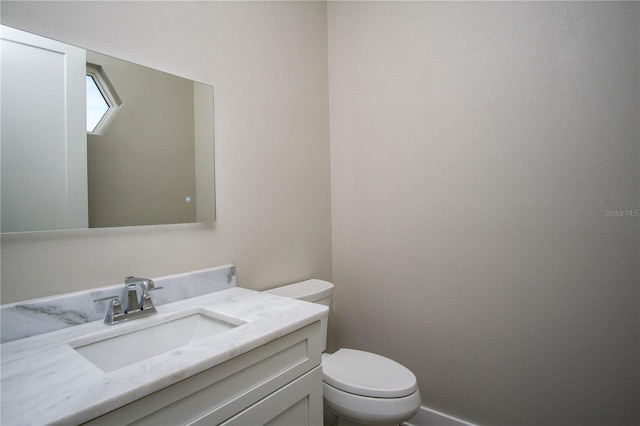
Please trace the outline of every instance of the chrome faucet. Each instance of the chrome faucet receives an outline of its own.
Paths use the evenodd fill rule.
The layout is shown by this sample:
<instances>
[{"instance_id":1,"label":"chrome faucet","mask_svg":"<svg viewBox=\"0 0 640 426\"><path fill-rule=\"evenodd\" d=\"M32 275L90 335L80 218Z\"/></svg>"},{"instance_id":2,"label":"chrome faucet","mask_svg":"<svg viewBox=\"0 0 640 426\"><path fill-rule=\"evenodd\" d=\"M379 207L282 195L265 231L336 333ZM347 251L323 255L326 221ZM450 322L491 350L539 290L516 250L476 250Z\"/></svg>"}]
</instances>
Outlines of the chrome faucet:
<instances>
[{"instance_id":1,"label":"chrome faucet","mask_svg":"<svg viewBox=\"0 0 640 426\"><path fill-rule=\"evenodd\" d=\"M123 299L126 303L122 306L118 296L111 296L93 300L97 302L111 299L110 305L104 321L105 323L110 325L134 319L148 316L157 313L157 311L150 297L149 292L161 289L164 287L155 287L152 279L130 276L125 278L125 294L126 298ZM142 291L140 298L138 299L137 287L140 286Z\"/></svg>"}]
</instances>

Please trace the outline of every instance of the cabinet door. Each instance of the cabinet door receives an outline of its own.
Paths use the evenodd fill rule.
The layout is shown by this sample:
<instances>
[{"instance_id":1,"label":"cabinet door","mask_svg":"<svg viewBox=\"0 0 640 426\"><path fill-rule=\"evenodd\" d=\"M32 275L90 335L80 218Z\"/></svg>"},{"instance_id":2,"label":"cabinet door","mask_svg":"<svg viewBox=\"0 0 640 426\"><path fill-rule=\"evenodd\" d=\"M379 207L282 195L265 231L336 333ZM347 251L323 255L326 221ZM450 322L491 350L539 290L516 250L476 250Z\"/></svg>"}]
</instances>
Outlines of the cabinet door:
<instances>
[{"instance_id":1,"label":"cabinet door","mask_svg":"<svg viewBox=\"0 0 640 426\"><path fill-rule=\"evenodd\" d=\"M224 426L256 426L260 425L279 426L321 426L323 422L322 377L321 366L316 368L260 401L222 424ZM191 424L195 425L209 425L205 417Z\"/></svg>"}]
</instances>

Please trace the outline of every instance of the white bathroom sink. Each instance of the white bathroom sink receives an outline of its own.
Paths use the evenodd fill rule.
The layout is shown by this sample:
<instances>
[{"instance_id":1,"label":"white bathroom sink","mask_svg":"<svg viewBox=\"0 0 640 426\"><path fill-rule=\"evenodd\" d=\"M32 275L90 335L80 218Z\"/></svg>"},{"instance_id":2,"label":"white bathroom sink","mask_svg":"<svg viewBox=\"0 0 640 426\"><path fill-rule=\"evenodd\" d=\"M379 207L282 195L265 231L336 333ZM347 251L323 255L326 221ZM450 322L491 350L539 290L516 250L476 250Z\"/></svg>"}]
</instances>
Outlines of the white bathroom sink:
<instances>
[{"instance_id":1,"label":"white bathroom sink","mask_svg":"<svg viewBox=\"0 0 640 426\"><path fill-rule=\"evenodd\" d=\"M111 326L113 329L81 337L67 342L75 351L105 372L110 372L133 364L177 349L228 331L244 323L242 320L234 319L210 310L200 309L188 309L190 310L175 313L164 318L158 322L154 321L150 324L142 323L136 323L137 319L129 323Z\"/></svg>"}]
</instances>

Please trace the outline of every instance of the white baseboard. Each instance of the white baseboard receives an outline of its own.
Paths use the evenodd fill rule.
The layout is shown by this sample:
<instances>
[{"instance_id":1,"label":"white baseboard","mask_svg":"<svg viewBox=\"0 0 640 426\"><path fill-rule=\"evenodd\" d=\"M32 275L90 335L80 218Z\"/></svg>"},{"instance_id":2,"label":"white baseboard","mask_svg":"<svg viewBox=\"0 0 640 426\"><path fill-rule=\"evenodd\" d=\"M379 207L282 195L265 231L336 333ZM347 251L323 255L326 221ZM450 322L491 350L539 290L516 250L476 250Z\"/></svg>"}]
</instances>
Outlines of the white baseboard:
<instances>
[{"instance_id":1,"label":"white baseboard","mask_svg":"<svg viewBox=\"0 0 640 426\"><path fill-rule=\"evenodd\" d=\"M402 424L406 426L478 426L474 424L429 408L422 405L417 413L413 418Z\"/></svg>"}]
</instances>

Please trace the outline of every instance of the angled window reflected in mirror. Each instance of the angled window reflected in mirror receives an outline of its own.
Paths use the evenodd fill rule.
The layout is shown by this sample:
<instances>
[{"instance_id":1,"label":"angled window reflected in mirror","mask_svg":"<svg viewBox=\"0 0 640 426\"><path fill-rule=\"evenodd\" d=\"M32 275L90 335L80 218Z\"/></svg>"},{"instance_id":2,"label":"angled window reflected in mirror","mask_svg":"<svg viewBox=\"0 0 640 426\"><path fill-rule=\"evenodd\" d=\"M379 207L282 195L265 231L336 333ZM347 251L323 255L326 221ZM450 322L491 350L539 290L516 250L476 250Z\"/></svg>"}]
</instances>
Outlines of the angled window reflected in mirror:
<instances>
[{"instance_id":1,"label":"angled window reflected in mirror","mask_svg":"<svg viewBox=\"0 0 640 426\"><path fill-rule=\"evenodd\" d=\"M95 135L102 135L106 130L118 111L122 103L114 88L100 65L87 63L86 86L87 131L87 133Z\"/></svg>"},{"instance_id":2,"label":"angled window reflected in mirror","mask_svg":"<svg viewBox=\"0 0 640 426\"><path fill-rule=\"evenodd\" d=\"M87 132L92 133L108 110L109 106L92 76L88 75L86 77L87 101Z\"/></svg>"}]
</instances>

